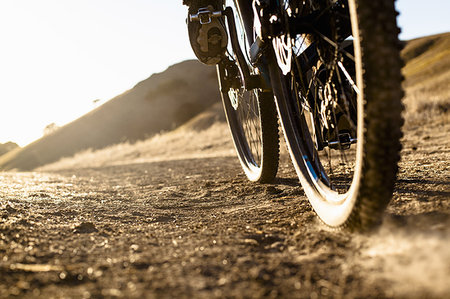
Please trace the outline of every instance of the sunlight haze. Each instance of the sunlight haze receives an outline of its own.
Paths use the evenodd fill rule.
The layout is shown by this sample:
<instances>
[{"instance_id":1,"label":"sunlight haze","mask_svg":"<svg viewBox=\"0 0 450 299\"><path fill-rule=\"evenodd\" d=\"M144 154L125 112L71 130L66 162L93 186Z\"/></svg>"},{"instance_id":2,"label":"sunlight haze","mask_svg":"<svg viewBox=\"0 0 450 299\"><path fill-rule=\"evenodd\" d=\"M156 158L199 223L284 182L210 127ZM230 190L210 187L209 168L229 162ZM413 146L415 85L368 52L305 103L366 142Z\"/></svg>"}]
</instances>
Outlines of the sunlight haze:
<instances>
[{"instance_id":1,"label":"sunlight haze","mask_svg":"<svg viewBox=\"0 0 450 299\"><path fill-rule=\"evenodd\" d=\"M93 101L99 98L101 103L131 88L137 83L154 73L163 71L170 65L194 57L191 52L185 27L185 7L162 1L79 0L75 1L47 0L38 1L28 0L1 0L0 5L0 36L2 45L0 51L0 142L13 141L22 146L42 136L43 128L52 122L62 125L79 117L95 107Z\"/></svg>"},{"instance_id":2,"label":"sunlight haze","mask_svg":"<svg viewBox=\"0 0 450 299\"><path fill-rule=\"evenodd\" d=\"M11 141L23 146L42 136L44 127L52 122L60 126L77 118L115 96L131 88L138 82L147 78L153 73L162 71L172 64L194 58L189 44L185 22L187 8L181 5L181 0L162 1L146 0L40 0L0 0L0 143ZM399 22L403 30L401 38L406 39L442 32L450 31L447 13L450 9L450 3L440 0L427 1L425 7L422 0L401 0L396 3L401 13Z\"/></svg>"}]
</instances>

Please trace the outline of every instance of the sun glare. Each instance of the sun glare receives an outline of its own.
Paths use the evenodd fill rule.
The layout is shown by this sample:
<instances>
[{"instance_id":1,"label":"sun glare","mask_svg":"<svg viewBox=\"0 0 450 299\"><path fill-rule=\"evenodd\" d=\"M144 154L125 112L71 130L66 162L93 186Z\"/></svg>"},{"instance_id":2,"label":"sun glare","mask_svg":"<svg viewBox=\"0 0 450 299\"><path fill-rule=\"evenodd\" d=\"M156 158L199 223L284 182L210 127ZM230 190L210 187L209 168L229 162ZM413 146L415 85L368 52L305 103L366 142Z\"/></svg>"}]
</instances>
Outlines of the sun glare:
<instances>
[{"instance_id":1,"label":"sun glare","mask_svg":"<svg viewBox=\"0 0 450 299\"><path fill-rule=\"evenodd\" d=\"M79 117L98 105L95 101L104 102L125 91L153 73L162 71L170 65L194 57L190 49L185 26L186 9L181 4L134 0L125 2L104 0L92 1L21 0L0 2L0 38L2 42L0 49L0 144L11 140L23 146L42 136L44 128L51 123L62 125ZM160 11L170 11L173 21L168 23Z\"/></svg>"}]
</instances>

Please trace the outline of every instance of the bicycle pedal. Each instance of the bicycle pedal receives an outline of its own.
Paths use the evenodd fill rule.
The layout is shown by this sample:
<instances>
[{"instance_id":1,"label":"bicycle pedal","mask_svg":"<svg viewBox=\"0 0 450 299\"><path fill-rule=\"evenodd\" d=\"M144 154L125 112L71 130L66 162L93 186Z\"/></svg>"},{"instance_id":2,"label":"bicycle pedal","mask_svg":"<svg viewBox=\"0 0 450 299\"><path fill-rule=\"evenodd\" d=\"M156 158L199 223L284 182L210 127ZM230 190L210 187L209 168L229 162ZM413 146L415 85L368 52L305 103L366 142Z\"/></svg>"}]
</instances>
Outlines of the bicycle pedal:
<instances>
[{"instance_id":1,"label":"bicycle pedal","mask_svg":"<svg viewBox=\"0 0 450 299\"><path fill-rule=\"evenodd\" d=\"M189 14L189 21L192 22L197 21L201 23L199 24L205 25L211 23L211 22L213 18L218 18L222 16L222 11L213 11L210 6L206 7L200 8L196 14Z\"/></svg>"},{"instance_id":2,"label":"bicycle pedal","mask_svg":"<svg viewBox=\"0 0 450 299\"><path fill-rule=\"evenodd\" d=\"M330 141L327 143L328 147L332 148L333 149L340 149L344 150L349 149L351 145L356 143L357 141L357 139L356 138L352 138L350 134L348 133L340 133L338 137L338 140L332 141Z\"/></svg>"}]
</instances>

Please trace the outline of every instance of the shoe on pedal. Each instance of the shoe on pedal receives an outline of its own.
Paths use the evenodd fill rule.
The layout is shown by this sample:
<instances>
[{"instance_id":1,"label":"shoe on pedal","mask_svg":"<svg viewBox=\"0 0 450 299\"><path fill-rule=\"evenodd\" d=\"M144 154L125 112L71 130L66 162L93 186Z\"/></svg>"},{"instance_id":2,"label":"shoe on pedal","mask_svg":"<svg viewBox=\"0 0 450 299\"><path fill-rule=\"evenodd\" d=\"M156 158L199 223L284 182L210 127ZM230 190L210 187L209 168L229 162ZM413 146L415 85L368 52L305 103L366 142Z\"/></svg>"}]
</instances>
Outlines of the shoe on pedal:
<instances>
[{"instance_id":1,"label":"shoe on pedal","mask_svg":"<svg viewBox=\"0 0 450 299\"><path fill-rule=\"evenodd\" d=\"M192 1L189 7L189 12L187 21L189 37L192 48L198 60L207 65L214 65L220 62L224 56L227 48L228 38L221 12L223 8L223 1Z\"/></svg>"}]
</instances>

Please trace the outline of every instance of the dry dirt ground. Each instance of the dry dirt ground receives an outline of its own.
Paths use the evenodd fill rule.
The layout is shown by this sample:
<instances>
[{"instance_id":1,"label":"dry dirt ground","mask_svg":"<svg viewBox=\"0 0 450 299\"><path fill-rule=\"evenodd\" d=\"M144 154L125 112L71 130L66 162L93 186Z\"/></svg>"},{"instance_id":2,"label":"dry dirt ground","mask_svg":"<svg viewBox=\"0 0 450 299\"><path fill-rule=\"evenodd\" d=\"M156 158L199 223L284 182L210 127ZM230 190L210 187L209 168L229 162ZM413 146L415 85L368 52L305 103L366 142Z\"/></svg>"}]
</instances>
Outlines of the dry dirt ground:
<instances>
[{"instance_id":1,"label":"dry dirt ground","mask_svg":"<svg viewBox=\"0 0 450 299\"><path fill-rule=\"evenodd\" d=\"M449 298L450 294L450 233L449 126L441 123L408 128L404 141L403 159L394 197L380 229L370 234L360 234L330 230L317 220L300 188L287 156L283 157L277 181L271 185L261 185L248 182L241 172L236 158L227 156L154 162L46 172L0 173L1 186L0 199L0 297L53 298L97 298L101 297L146 298L227 298L280 297L284 298L423 297Z\"/></svg>"}]
</instances>

